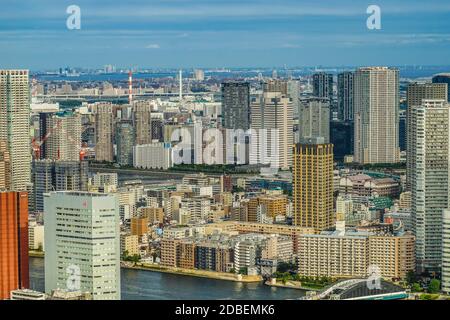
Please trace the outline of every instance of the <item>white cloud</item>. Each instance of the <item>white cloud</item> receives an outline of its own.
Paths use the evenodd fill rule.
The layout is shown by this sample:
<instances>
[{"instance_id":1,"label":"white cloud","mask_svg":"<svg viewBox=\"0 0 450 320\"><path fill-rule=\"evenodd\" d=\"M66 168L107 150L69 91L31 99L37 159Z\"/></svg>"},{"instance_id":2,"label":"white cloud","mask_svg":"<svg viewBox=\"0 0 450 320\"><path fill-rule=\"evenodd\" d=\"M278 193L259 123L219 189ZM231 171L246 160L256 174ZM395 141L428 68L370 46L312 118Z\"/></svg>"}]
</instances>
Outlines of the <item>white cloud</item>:
<instances>
[{"instance_id":1,"label":"white cloud","mask_svg":"<svg viewBox=\"0 0 450 320\"><path fill-rule=\"evenodd\" d=\"M144 48L149 49L160 49L160 45L158 44L149 44Z\"/></svg>"}]
</instances>

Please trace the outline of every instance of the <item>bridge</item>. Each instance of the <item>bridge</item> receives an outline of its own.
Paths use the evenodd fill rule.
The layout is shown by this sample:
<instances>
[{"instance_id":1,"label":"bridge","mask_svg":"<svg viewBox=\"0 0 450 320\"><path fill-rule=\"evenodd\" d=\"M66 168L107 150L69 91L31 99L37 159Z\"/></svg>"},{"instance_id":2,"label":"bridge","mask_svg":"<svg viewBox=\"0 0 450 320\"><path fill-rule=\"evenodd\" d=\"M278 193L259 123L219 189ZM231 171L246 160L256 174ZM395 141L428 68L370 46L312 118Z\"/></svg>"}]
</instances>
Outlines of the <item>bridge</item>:
<instances>
[{"instance_id":1,"label":"bridge","mask_svg":"<svg viewBox=\"0 0 450 320\"><path fill-rule=\"evenodd\" d=\"M317 293L301 298L307 300L390 300L405 299L409 296L405 289L395 284L380 278L380 288L370 288L367 284L367 279L359 279L352 279L342 280L327 287Z\"/></svg>"}]
</instances>

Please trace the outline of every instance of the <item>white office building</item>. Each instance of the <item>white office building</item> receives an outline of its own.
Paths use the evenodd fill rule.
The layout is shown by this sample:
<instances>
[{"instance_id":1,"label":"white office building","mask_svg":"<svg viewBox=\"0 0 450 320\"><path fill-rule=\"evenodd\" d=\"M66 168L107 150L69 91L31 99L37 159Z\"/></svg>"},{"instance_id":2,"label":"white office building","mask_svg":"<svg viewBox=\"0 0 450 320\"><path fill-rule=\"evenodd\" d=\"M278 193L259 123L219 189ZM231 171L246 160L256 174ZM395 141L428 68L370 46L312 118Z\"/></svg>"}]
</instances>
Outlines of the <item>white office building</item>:
<instances>
[{"instance_id":1,"label":"white office building","mask_svg":"<svg viewBox=\"0 0 450 320\"><path fill-rule=\"evenodd\" d=\"M45 292L50 295L53 290L62 290L90 292L94 300L120 300L120 242L118 201L115 195L110 194L67 191L46 193L44 201L45 213Z\"/></svg>"},{"instance_id":2,"label":"white office building","mask_svg":"<svg viewBox=\"0 0 450 320\"><path fill-rule=\"evenodd\" d=\"M449 125L450 117L449 106L445 100L423 100L422 106L413 106L410 110L410 136L411 148L410 156L414 157L414 165L411 175L411 211L413 230L416 237L416 260L418 271L439 271L442 257L442 216L443 210L448 208L448 188L450 159L449 154Z\"/></svg>"},{"instance_id":3,"label":"white office building","mask_svg":"<svg viewBox=\"0 0 450 320\"><path fill-rule=\"evenodd\" d=\"M137 145L133 147L133 155L134 167L138 168L147 169L161 169L166 170L169 168L173 167L173 150L170 143L162 143L159 142L150 144L142 145Z\"/></svg>"}]
</instances>

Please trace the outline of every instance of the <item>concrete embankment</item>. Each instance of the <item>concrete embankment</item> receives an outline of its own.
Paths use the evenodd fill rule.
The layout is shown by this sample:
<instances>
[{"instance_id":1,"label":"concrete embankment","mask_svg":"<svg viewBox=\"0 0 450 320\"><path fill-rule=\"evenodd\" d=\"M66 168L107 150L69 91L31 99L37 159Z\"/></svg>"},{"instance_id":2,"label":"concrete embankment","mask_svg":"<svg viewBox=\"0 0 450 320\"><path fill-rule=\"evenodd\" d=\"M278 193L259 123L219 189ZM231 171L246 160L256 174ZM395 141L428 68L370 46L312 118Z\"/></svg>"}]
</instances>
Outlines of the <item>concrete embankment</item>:
<instances>
[{"instance_id":1,"label":"concrete embankment","mask_svg":"<svg viewBox=\"0 0 450 320\"><path fill-rule=\"evenodd\" d=\"M141 264L139 263L134 265L126 264L121 264L122 268L136 269L141 270L174 274L181 275L198 277L229 281L242 282L249 283L256 282L260 282L264 279L259 275L239 275L231 273L226 273L210 271L190 269L179 268L169 267L163 267L158 265L148 264Z\"/></svg>"}]
</instances>

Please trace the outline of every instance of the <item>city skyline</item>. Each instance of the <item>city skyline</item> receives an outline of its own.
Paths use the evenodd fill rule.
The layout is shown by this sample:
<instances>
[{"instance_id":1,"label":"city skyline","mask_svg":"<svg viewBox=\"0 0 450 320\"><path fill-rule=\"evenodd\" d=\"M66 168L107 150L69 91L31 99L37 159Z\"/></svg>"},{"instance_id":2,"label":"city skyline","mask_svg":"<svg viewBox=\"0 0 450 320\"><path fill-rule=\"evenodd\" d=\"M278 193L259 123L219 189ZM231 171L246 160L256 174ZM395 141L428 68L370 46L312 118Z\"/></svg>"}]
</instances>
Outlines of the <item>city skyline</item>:
<instances>
[{"instance_id":1,"label":"city skyline","mask_svg":"<svg viewBox=\"0 0 450 320\"><path fill-rule=\"evenodd\" d=\"M60 1L57 6L51 0L33 1L19 4L9 0L3 2L0 17L0 44L4 49L0 54L3 68L26 68L30 69L55 68L65 65L94 67L109 63L124 66L181 67L219 67L319 65L419 65L423 64L444 65L450 48L450 34L444 32L450 28L450 21L446 18L450 11L450 5L443 0L433 0L424 4L419 1L376 1L381 11L381 30L368 29L366 23L370 15L366 11L371 3L364 1L341 1L337 4L331 1L322 2L285 0L274 3L264 0L226 1L149 1L135 0L127 3L98 1L94 3L82 0L76 2ZM65 10L71 5L78 5L81 11L81 30L69 30L65 23L70 15Z\"/></svg>"}]
</instances>

